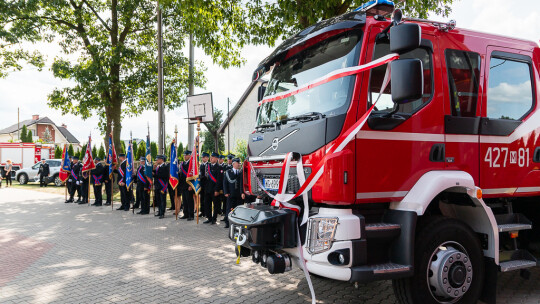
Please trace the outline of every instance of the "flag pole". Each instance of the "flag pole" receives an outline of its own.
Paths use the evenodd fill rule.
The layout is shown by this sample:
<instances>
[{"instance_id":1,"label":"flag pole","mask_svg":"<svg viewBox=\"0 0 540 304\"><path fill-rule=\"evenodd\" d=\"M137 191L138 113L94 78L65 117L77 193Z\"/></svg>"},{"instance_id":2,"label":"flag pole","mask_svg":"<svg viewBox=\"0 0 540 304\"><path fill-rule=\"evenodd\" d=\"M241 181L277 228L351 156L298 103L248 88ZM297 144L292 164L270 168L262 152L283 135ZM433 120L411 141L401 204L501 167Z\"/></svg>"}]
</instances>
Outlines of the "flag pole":
<instances>
[{"instance_id":1,"label":"flag pole","mask_svg":"<svg viewBox=\"0 0 540 304\"><path fill-rule=\"evenodd\" d=\"M178 211L179 213L178 206L177 191L178 185L177 186L174 190L174 199L175 211L176 221L178 218ZM177 125L175 125L175 132L174 130L175 136L175 141L176 145L178 144L177 141L177 136L178 132ZM177 160L178 159L178 155L176 155ZM175 146L175 149L177 149L177 146ZM171 150L171 154L172 156L172 152Z\"/></svg>"},{"instance_id":2,"label":"flag pole","mask_svg":"<svg viewBox=\"0 0 540 304\"><path fill-rule=\"evenodd\" d=\"M87 205L90 206L90 190L91 178L91 174L92 170L91 169L88 173L88 183L87 200L88 201ZM87 150L90 149L90 154L92 150L91 143L91 131L90 133L89 140ZM92 160L93 162L93 157ZM86 154L86 151L85 152Z\"/></svg>"},{"instance_id":3,"label":"flag pole","mask_svg":"<svg viewBox=\"0 0 540 304\"><path fill-rule=\"evenodd\" d=\"M132 174L131 172L132 177L131 178L133 179L134 161L134 153L132 145L132 131L130 131L130 146L127 148L129 149L131 148L131 166ZM134 214L135 207L134 209L134 207L135 201L133 197L130 197L130 204L132 208L132 214ZM131 180L130 186L129 186L128 190L129 192L127 193L132 193L133 180Z\"/></svg>"},{"instance_id":4,"label":"flag pole","mask_svg":"<svg viewBox=\"0 0 540 304\"><path fill-rule=\"evenodd\" d=\"M197 147L196 147L199 151L196 152L198 153L197 156L201 155L200 154L200 138L199 139L200 127L201 119L199 116L197 119L197 137L196 141L198 142ZM196 223L199 224L199 213L200 195L195 193L196 216Z\"/></svg>"}]
</instances>

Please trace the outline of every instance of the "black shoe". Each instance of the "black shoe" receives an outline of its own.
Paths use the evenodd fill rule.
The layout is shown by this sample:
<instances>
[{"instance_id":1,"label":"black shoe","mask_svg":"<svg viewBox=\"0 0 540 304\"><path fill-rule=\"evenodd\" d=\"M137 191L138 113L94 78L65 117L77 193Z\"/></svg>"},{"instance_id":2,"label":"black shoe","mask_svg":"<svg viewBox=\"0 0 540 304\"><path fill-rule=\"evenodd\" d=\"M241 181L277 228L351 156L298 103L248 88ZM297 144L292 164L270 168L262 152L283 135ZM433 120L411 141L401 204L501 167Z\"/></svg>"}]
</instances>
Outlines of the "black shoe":
<instances>
[{"instance_id":1,"label":"black shoe","mask_svg":"<svg viewBox=\"0 0 540 304\"><path fill-rule=\"evenodd\" d=\"M81 203L83 201L79 199L74 203Z\"/></svg>"},{"instance_id":2,"label":"black shoe","mask_svg":"<svg viewBox=\"0 0 540 304\"><path fill-rule=\"evenodd\" d=\"M110 204L112 203L108 202L104 204L105 206L112 205Z\"/></svg>"},{"instance_id":3,"label":"black shoe","mask_svg":"<svg viewBox=\"0 0 540 304\"><path fill-rule=\"evenodd\" d=\"M212 220L209 219L203 222L205 224L212 223Z\"/></svg>"},{"instance_id":4,"label":"black shoe","mask_svg":"<svg viewBox=\"0 0 540 304\"><path fill-rule=\"evenodd\" d=\"M142 211L137 214L145 215L150 213L148 212L142 212Z\"/></svg>"},{"instance_id":5,"label":"black shoe","mask_svg":"<svg viewBox=\"0 0 540 304\"><path fill-rule=\"evenodd\" d=\"M225 223L224 229L225 228L229 228L229 223Z\"/></svg>"},{"instance_id":6,"label":"black shoe","mask_svg":"<svg viewBox=\"0 0 540 304\"><path fill-rule=\"evenodd\" d=\"M123 210L125 211L130 211L130 208L126 208L126 209Z\"/></svg>"},{"instance_id":7,"label":"black shoe","mask_svg":"<svg viewBox=\"0 0 540 304\"><path fill-rule=\"evenodd\" d=\"M190 217L186 220L188 221L192 221L195 219L191 217Z\"/></svg>"},{"instance_id":8,"label":"black shoe","mask_svg":"<svg viewBox=\"0 0 540 304\"><path fill-rule=\"evenodd\" d=\"M212 223L210 224L215 225L216 223L216 221L214 220L210 222Z\"/></svg>"},{"instance_id":9,"label":"black shoe","mask_svg":"<svg viewBox=\"0 0 540 304\"><path fill-rule=\"evenodd\" d=\"M164 217L164 215L162 215L158 217L160 218L158 219L163 219Z\"/></svg>"},{"instance_id":10,"label":"black shoe","mask_svg":"<svg viewBox=\"0 0 540 304\"><path fill-rule=\"evenodd\" d=\"M154 214L154 216L155 216L158 217L156 216L161 216L159 213L158 214Z\"/></svg>"},{"instance_id":11,"label":"black shoe","mask_svg":"<svg viewBox=\"0 0 540 304\"><path fill-rule=\"evenodd\" d=\"M137 214L144 214L142 213L144 212L141 211L137 212Z\"/></svg>"},{"instance_id":12,"label":"black shoe","mask_svg":"<svg viewBox=\"0 0 540 304\"><path fill-rule=\"evenodd\" d=\"M73 200L66 200L65 203L73 203Z\"/></svg>"},{"instance_id":13,"label":"black shoe","mask_svg":"<svg viewBox=\"0 0 540 304\"><path fill-rule=\"evenodd\" d=\"M90 205L95 206L97 205L97 203L93 203Z\"/></svg>"},{"instance_id":14,"label":"black shoe","mask_svg":"<svg viewBox=\"0 0 540 304\"><path fill-rule=\"evenodd\" d=\"M103 205L101 204L95 204L94 206L98 207Z\"/></svg>"},{"instance_id":15,"label":"black shoe","mask_svg":"<svg viewBox=\"0 0 540 304\"><path fill-rule=\"evenodd\" d=\"M81 201L77 203L82 205L83 204L87 204L87 202Z\"/></svg>"},{"instance_id":16,"label":"black shoe","mask_svg":"<svg viewBox=\"0 0 540 304\"><path fill-rule=\"evenodd\" d=\"M115 210L123 210L125 208L122 207L120 207Z\"/></svg>"}]
</instances>

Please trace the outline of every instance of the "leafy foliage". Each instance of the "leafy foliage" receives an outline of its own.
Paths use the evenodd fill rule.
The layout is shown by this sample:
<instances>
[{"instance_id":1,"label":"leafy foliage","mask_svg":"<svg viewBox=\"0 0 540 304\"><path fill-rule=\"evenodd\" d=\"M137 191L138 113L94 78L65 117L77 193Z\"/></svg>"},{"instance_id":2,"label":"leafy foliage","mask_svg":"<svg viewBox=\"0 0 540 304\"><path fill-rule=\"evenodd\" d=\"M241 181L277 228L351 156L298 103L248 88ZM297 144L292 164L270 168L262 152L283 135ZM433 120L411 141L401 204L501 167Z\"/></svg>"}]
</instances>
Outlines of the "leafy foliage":
<instances>
[{"instance_id":1,"label":"leafy foliage","mask_svg":"<svg viewBox=\"0 0 540 304\"><path fill-rule=\"evenodd\" d=\"M24 143L33 143L32 134L31 130L28 130L27 126L25 125L23 125L20 135L20 140Z\"/></svg>"},{"instance_id":2,"label":"leafy foliage","mask_svg":"<svg viewBox=\"0 0 540 304\"><path fill-rule=\"evenodd\" d=\"M214 121L210 123L204 123L207 130L202 132L202 136L204 139L202 150L210 152L215 151L225 151L224 134L217 134L217 131L223 122L223 112L218 109L214 109ZM219 145L216 149L216 137L218 139Z\"/></svg>"},{"instance_id":3,"label":"leafy foliage","mask_svg":"<svg viewBox=\"0 0 540 304\"><path fill-rule=\"evenodd\" d=\"M367 2L366 0L283 0L276 1L261 0L248 1L247 5L250 11L259 12L256 15L260 22L268 24L269 31L275 35L280 35L284 39L293 33L305 28L322 20L337 16L354 9ZM406 16L426 18L430 11L438 15L447 16L451 11L450 5L456 0L406 0L399 3L395 2L397 7L401 8Z\"/></svg>"},{"instance_id":4,"label":"leafy foliage","mask_svg":"<svg viewBox=\"0 0 540 304\"><path fill-rule=\"evenodd\" d=\"M56 146L55 148L54 157L56 159L60 159L62 156L63 148L60 148L60 146Z\"/></svg>"},{"instance_id":5,"label":"leafy foliage","mask_svg":"<svg viewBox=\"0 0 540 304\"><path fill-rule=\"evenodd\" d=\"M236 149L234 154L242 160L242 161L246 159L247 157L247 142L248 141L239 139L236 143Z\"/></svg>"},{"instance_id":6,"label":"leafy foliage","mask_svg":"<svg viewBox=\"0 0 540 304\"><path fill-rule=\"evenodd\" d=\"M101 160L105 160L106 156L104 146L101 144L99 149L97 155Z\"/></svg>"},{"instance_id":7,"label":"leafy foliage","mask_svg":"<svg viewBox=\"0 0 540 304\"><path fill-rule=\"evenodd\" d=\"M68 155L70 156L74 156L75 154L74 149L72 144L69 144L68 151Z\"/></svg>"},{"instance_id":8,"label":"leafy foliage","mask_svg":"<svg viewBox=\"0 0 540 304\"><path fill-rule=\"evenodd\" d=\"M151 142L151 155L153 160L155 160L156 156L157 156L158 150L157 143L155 142Z\"/></svg>"}]
</instances>

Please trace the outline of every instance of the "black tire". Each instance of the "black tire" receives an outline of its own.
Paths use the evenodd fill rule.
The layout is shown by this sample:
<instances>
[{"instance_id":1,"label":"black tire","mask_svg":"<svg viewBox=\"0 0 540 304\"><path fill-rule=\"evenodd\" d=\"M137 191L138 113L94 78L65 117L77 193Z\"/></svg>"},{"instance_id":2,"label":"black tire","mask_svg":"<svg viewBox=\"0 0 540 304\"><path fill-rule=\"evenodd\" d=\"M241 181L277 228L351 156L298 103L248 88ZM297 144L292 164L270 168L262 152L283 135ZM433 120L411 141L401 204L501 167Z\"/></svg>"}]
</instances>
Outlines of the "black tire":
<instances>
[{"instance_id":1,"label":"black tire","mask_svg":"<svg viewBox=\"0 0 540 304\"><path fill-rule=\"evenodd\" d=\"M467 304L476 303L480 296L484 279L484 265L483 254L480 243L474 232L465 224L459 220L441 217L436 217L425 220L419 227L415 242L415 261L414 275L409 278L393 280L393 284L394 292L400 304L429 304L452 303ZM462 249L457 251L465 251L466 255L470 260L468 265L472 265L472 278L464 293L454 299L437 296L427 276L433 276L433 271L428 272L428 267L432 268L437 261L436 252L444 252L439 248L449 248L453 246ZM469 279L468 274L465 274L464 280ZM446 247L439 247L444 244Z\"/></svg>"},{"instance_id":2,"label":"black tire","mask_svg":"<svg viewBox=\"0 0 540 304\"><path fill-rule=\"evenodd\" d=\"M52 179L53 184L57 187L59 187L63 186L63 182L60 180L59 175L54 175Z\"/></svg>"},{"instance_id":3,"label":"black tire","mask_svg":"<svg viewBox=\"0 0 540 304\"><path fill-rule=\"evenodd\" d=\"M19 184L24 185L28 183L28 176L24 173L20 174L17 178L17 182L18 180Z\"/></svg>"}]
</instances>

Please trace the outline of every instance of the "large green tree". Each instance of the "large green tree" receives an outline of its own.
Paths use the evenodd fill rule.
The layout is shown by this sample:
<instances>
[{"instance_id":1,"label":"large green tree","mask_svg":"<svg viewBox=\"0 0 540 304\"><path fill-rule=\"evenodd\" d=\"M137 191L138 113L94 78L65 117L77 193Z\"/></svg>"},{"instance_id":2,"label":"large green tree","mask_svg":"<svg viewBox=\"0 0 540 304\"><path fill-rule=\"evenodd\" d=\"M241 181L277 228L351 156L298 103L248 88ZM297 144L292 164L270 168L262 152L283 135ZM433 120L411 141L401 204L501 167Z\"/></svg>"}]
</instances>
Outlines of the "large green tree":
<instances>
[{"instance_id":1,"label":"large green tree","mask_svg":"<svg viewBox=\"0 0 540 304\"><path fill-rule=\"evenodd\" d=\"M97 114L100 118L99 126L103 134L113 133L116 146L120 148L121 118L138 115L142 110L157 110L157 84L156 1L142 0L14 0L1 2L0 11L0 43L28 41L33 42L43 41L58 42L63 52L55 58L51 69L55 77L71 80L75 85L56 89L48 96L50 106L63 112L77 115L84 119ZM188 91L188 60L182 51L190 33L194 36L194 43L222 67L239 66L244 62L238 50L248 43L272 42L275 36L265 30L266 26L251 16L249 9L242 1L230 0L201 1L197 0L166 0L162 5L163 16L164 92L166 108L173 109L182 104ZM199 62L196 66L193 79L196 87L203 87L205 82L203 76L204 68Z\"/></svg>"}]
</instances>

